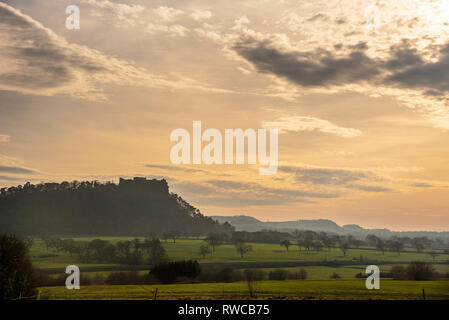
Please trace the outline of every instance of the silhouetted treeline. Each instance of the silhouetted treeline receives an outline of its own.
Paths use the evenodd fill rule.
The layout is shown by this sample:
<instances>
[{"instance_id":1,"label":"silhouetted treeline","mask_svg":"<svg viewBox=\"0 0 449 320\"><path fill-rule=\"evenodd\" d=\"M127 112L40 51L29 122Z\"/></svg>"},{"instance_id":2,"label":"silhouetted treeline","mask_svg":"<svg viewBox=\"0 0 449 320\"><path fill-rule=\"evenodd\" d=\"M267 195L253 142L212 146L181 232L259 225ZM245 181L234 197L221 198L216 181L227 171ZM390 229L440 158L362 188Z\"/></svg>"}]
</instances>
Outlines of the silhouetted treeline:
<instances>
[{"instance_id":1,"label":"silhouetted treeline","mask_svg":"<svg viewBox=\"0 0 449 320\"><path fill-rule=\"evenodd\" d=\"M109 241L100 239L95 239L91 241L76 241L72 239L62 239L51 237L42 237L42 241L46 247L47 251L52 250L58 252L66 252L72 257L76 257L80 262L87 263L114 263L130 265L154 265L169 260L166 252L158 238L147 238L143 240L137 238L129 241L119 241L114 244Z\"/></svg>"},{"instance_id":2,"label":"silhouetted treeline","mask_svg":"<svg viewBox=\"0 0 449 320\"><path fill-rule=\"evenodd\" d=\"M363 240L355 238L351 235L340 235L323 232L296 230L292 233L281 232L270 230L264 230L255 232L240 231L224 233L211 232L203 239L205 244L200 246L198 253L203 259L209 255L213 255L218 247L224 244L234 244L242 257L253 249L246 243L278 243L287 250L295 250L309 252L313 251L317 252L325 250L328 251L332 248L339 248L345 257L350 250L362 247L378 250L384 254L387 252L393 252L400 256L401 252L414 250L418 253L423 253L426 249L426 254L430 255L434 262L439 255L449 253L448 246L438 239L432 240L426 237L418 237L414 238L404 237L395 237L385 240L373 235L369 235ZM360 257L361 262L364 258Z\"/></svg>"},{"instance_id":3,"label":"silhouetted treeline","mask_svg":"<svg viewBox=\"0 0 449 320\"><path fill-rule=\"evenodd\" d=\"M187 233L191 235L201 235L211 231L232 231L232 227L228 224L221 225L210 218L203 216L198 209L192 206L176 194L170 192L166 180L147 180L143 178L135 178L131 180L120 179L119 185L110 182L104 183L93 181L31 184L27 183L21 186L0 189L0 232L28 235L98 235L121 236L144 236L155 232L159 233L167 231Z\"/></svg>"},{"instance_id":4,"label":"silhouetted treeline","mask_svg":"<svg viewBox=\"0 0 449 320\"><path fill-rule=\"evenodd\" d=\"M439 274L432 265L424 262L412 262L405 267L400 265L393 266L391 270L392 279L401 280L423 281L428 280L437 280L440 276Z\"/></svg>"}]
</instances>

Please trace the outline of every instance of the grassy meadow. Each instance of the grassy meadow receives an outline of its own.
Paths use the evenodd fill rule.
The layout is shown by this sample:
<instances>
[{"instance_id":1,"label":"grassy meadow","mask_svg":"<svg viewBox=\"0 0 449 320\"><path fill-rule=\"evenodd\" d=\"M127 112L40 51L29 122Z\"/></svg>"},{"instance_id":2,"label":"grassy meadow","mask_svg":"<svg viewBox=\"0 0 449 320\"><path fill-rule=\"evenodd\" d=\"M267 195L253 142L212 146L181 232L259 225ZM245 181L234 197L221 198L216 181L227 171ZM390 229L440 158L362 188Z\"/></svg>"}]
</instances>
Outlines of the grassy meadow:
<instances>
[{"instance_id":1,"label":"grassy meadow","mask_svg":"<svg viewBox=\"0 0 449 320\"><path fill-rule=\"evenodd\" d=\"M380 290L366 290L364 280L328 280L324 281L308 280L288 280L286 281L262 281L257 284L256 299L364 299L382 299L393 300L408 299L413 300L422 299L422 289L425 290L427 299L449 299L449 281L404 281L382 280ZM52 287L40 288L41 296L50 299L133 299L152 300L157 289L157 299L249 299L247 287L245 282L236 282L232 283L209 283L162 285L129 285L107 286L85 286L78 290L68 290L64 287Z\"/></svg>"},{"instance_id":2,"label":"grassy meadow","mask_svg":"<svg viewBox=\"0 0 449 320\"><path fill-rule=\"evenodd\" d=\"M251 243L252 251L241 258L233 245L222 245L216 248L215 252L203 258L198 255L199 248L204 242L198 239L178 239L175 244L173 240L161 241L170 260L196 259L203 265L223 266L228 265L238 268L256 267L268 272L277 269L283 269L294 272L302 268L306 270L308 275L307 280L262 281L258 283L257 298L308 299L421 299L424 288L428 299L449 299L449 278L436 281L405 281L381 279L381 290L367 290L363 279L356 279L355 275L359 273L364 274L367 264L377 264L381 271L388 273L393 265L404 265L412 261L420 261L434 263L435 270L444 275L449 274L449 255L439 251L435 259L426 251L419 253L408 248L404 249L399 255L395 252L380 252L368 247L354 248L349 249L345 256L339 248L325 249L319 252L312 251L308 252L303 248L299 251L297 246L290 246L289 251L277 244ZM158 298L163 299L187 298L198 299L244 299L248 298L248 291L245 282L236 282L232 283L182 283L170 285L103 285L81 286L81 290L68 290L64 287L40 287L41 298L60 299L154 299L154 290L158 287ZM140 266L136 268L117 264L80 263L75 255L72 257L67 253L47 251L41 239L36 238L30 252L34 265L53 277L63 274L67 265L74 264L79 266L82 274L91 276L100 275L105 276L114 271L138 270L142 274L148 273L148 267ZM123 237L97 237L114 242L134 239ZM331 280L330 277L335 271L342 279ZM77 241L89 241L95 238L73 238Z\"/></svg>"}]
</instances>

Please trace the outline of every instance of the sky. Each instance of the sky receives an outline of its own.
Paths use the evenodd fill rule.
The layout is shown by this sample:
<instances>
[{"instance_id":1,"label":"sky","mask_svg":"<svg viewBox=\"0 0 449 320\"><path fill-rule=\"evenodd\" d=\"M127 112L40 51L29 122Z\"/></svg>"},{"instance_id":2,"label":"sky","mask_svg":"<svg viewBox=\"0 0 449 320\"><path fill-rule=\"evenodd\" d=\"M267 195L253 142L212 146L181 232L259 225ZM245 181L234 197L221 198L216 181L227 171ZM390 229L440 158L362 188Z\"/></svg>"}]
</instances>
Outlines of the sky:
<instances>
[{"instance_id":1,"label":"sky","mask_svg":"<svg viewBox=\"0 0 449 320\"><path fill-rule=\"evenodd\" d=\"M369 228L388 228L394 230L449 230L449 0L407 0L389 1L359 0L325 1L253 0L237 1L167 0L163 1L91 0L0 0L0 186L7 187L27 182L83 180L118 181L119 177L167 178L171 189L207 215L249 215L264 221L282 221L304 219L330 219L341 225L356 224ZM192 121L201 121L203 129L279 129L279 166L275 175L259 175L259 165L193 164L175 165L170 160L171 132L180 127L192 132ZM80 8L80 29L66 29L66 7L74 4Z\"/></svg>"}]
</instances>

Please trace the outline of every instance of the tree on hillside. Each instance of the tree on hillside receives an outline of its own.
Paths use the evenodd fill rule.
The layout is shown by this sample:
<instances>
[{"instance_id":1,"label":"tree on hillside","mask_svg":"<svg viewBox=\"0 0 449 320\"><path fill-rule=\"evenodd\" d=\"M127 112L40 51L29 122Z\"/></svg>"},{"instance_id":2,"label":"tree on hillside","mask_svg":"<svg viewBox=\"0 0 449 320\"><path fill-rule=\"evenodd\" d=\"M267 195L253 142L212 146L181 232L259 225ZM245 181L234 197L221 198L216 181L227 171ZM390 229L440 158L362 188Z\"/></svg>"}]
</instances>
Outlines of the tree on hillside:
<instances>
[{"instance_id":1,"label":"tree on hillside","mask_svg":"<svg viewBox=\"0 0 449 320\"><path fill-rule=\"evenodd\" d=\"M333 242L331 238L327 236L328 235L324 232L321 232L320 235L320 240L323 246L327 248L327 250L328 252L333 244Z\"/></svg>"},{"instance_id":2,"label":"tree on hillside","mask_svg":"<svg viewBox=\"0 0 449 320\"><path fill-rule=\"evenodd\" d=\"M118 185L110 182L102 183L94 181L30 184L0 189L0 232L26 235L37 234L44 236L55 234L68 234L77 235L88 234L122 236L141 236L153 232L161 233L172 230L193 234L205 235L209 232L215 232L226 233L234 230L230 224L219 224L210 217L206 217L197 209L176 194L169 192L169 186L165 180L147 179L137 177L133 179L121 179ZM50 243L44 238L44 244L50 249ZM52 247L59 252L61 247ZM176 237L171 239L176 242Z\"/></svg>"},{"instance_id":3,"label":"tree on hillside","mask_svg":"<svg viewBox=\"0 0 449 320\"><path fill-rule=\"evenodd\" d=\"M203 260L206 256L207 255L211 253L210 247L205 245L201 245L199 249L199 256L200 254L203 258Z\"/></svg>"},{"instance_id":4,"label":"tree on hillside","mask_svg":"<svg viewBox=\"0 0 449 320\"><path fill-rule=\"evenodd\" d=\"M308 252L309 252L311 247L312 247L315 236L315 233L312 231L305 231L303 235L303 244L307 251Z\"/></svg>"},{"instance_id":5,"label":"tree on hillside","mask_svg":"<svg viewBox=\"0 0 449 320\"><path fill-rule=\"evenodd\" d=\"M312 246L315 251L319 252L323 250L323 245L321 241L319 240L315 240L314 242L313 240Z\"/></svg>"},{"instance_id":6,"label":"tree on hillside","mask_svg":"<svg viewBox=\"0 0 449 320\"><path fill-rule=\"evenodd\" d=\"M426 237L416 237L411 241L411 245L416 249L417 253L419 253L423 252L424 249L431 244L431 241Z\"/></svg>"},{"instance_id":7,"label":"tree on hillside","mask_svg":"<svg viewBox=\"0 0 449 320\"><path fill-rule=\"evenodd\" d=\"M300 239L302 235L302 232L300 230L296 229L295 229L292 233L296 240Z\"/></svg>"},{"instance_id":8,"label":"tree on hillside","mask_svg":"<svg viewBox=\"0 0 449 320\"><path fill-rule=\"evenodd\" d=\"M153 239L149 241L149 264L151 265L155 265L164 262L168 260L168 257L164 248L162 244L158 238L153 238Z\"/></svg>"},{"instance_id":9,"label":"tree on hillside","mask_svg":"<svg viewBox=\"0 0 449 320\"><path fill-rule=\"evenodd\" d=\"M46 248L47 253L48 252L50 247L50 238L46 236L42 236L41 239L44 244Z\"/></svg>"},{"instance_id":10,"label":"tree on hillside","mask_svg":"<svg viewBox=\"0 0 449 320\"><path fill-rule=\"evenodd\" d=\"M381 239L374 235L370 234L368 235L367 235L365 239L366 243L370 246L376 247L376 246L379 240L380 242L381 240Z\"/></svg>"},{"instance_id":11,"label":"tree on hillside","mask_svg":"<svg viewBox=\"0 0 449 320\"><path fill-rule=\"evenodd\" d=\"M70 255L70 257L72 257L74 253L79 253L79 247L74 239L65 239L63 241L62 239L62 244L63 250L69 253Z\"/></svg>"},{"instance_id":12,"label":"tree on hillside","mask_svg":"<svg viewBox=\"0 0 449 320\"><path fill-rule=\"evenodd\" d=\"M281 246L285 247L287 252L288 252L289 248L291 244L291 243L287 238L285 241L284 239L281 243Z\"/></svg>"},{"instance_id":13,"label":"tree on hillside","mask_svg":"<svg viewBox=\"0 0 449 320\"><path fill-rule=\"evenodd\" d=\"M418 242L417 242L413 244L417 252L417 253L421 253L424 249L425 247L422 243Z\"/></svg>"},{"instance_id":14,"label":"tree on hillside","mask_svg":"<svg viewBox=\"0 0 449 320\"><path fill-rule=\"evenodd\" d=\"M390 243L390 247L392 251L396 251L399 257L401 251L404 247L404 245L401 241L395 240L397 241L393 241Z\"/></svg>"},{"instance_id":15,"label":"tree on hillside","mask_svg":"<svg viewBox=\"0 0 449 320\"><path fill-rule=\"evenodd\" d=\"M212 252L215 252L216 247L220 246L223 242L223 237L221 234L217 233L209 233L205 240L209 246L211 249L212 247Z\"/></svg>"},{"instance_id":16,"label":"tree on hillside","mask_svg":"<svg viewBox=\"0 0 449 320\"><path fill-rule=\"evenodd\" d=\"M247 244L243 242L239 241L240 242L235 243L235 246L237 251L240 255L243 260L243 256L253 250L252 249L251 245Z\"/></svg>"},{"instance_id":17,"label":"tree on hillside","mask_svg":"<svg viewBox=\"0 0 449 320\"><path fill-rule=\"evenodd\" d=\"M120 241L116 243L117 253L118 259L122 261L129 261L131 256L131 243L128 241Z\"/></svg>"},{"instance_id":18,"label":"tree on hillside","mask_svg":"<svg viewBox=\"0 0 449 320\"><path fill-rule=\"evenodd\" d=\"M0 300L25 299L31 299L35 294L32 265L28 255L28 251L25 244L16 237L8 235L0 235Z\"/></svg>"},{"instance_id":19,"label":"tree on hillside","mask_svg":"<svg viewBox=\"0 0 449 320\"><path fill-rule=\"evenodd\" d=\"M380 239L379 238L376 244L376 250L381 251L382 253L383 256L384 254L386 249L386 245L384 241Z\"/></svg>"},{"instance_id":20,"label":"tree on hillside","mask_svg":"<svg viewBox=\"0 0 449 320\"><path fill-rule=\"evenodd\" d=\"M176 244L176 241L179 237L181 234L179 231L176 231L172 230L172 231L165 232L164 235L165 240L168 239L172 239L174 244L175 242Z\"/></svg>"},{"instance_id":21,"label":"tree on hillside","mask_svg":"<svg viewBox=\"0 0 449 320\"><path fill-rule=\"evenodd\" d=\"M340 250L343 252L344 256L345 257L346 257L347 251L348 251L350 247L348 243L344 242L340 244Z\"/></svg>"},{"instance_id":22,"label":"tree on hillside","mask_svg":"<svg viewBox=\"0 0 449 320\"><path fill-rule=\"evenodd\" d=\"M131 241L132 243L133 248L134 246L134 252L138 252L136 251L140 250L141 246L140 240L139 238L135 238Z\"/></svg>"}]
</instances>

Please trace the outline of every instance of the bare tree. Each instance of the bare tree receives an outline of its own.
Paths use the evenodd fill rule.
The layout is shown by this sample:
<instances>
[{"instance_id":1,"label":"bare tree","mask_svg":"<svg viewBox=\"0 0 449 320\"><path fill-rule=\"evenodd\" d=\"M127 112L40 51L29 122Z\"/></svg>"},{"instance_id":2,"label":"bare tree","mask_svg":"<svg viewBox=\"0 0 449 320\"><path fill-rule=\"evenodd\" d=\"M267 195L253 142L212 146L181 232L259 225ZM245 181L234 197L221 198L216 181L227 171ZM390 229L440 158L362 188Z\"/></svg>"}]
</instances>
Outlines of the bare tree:
<instances>
[{"instance_id":1,"label":"bare tree","mask_svg":"<svg viewBox=\"0 0 449 320\"><path fill-rule=\"evenodd\" d=\"M340 249L343 253L346 258L346 254L349 249L350 248L348 243L344 242L340 244Z\"/></svg>"},{"instance_id":2,"label":"bare tree","mask_svg":"<svg viewBox=\"0 0 449 320\"><path fill-rule=\"evenodd\" d=\"M249 293L251 298L254 298L256 295L256 293L259 281L263 280L264 276L264 274L263 270L251 269L246 269L244 272L244 276L247 283Z\"/></svg>"},{"instance_id":3,"label":"bare tree","mask_svg":"<svg viewBox=\"0 0 449 320\"><path fill-rule=\"evenodd\" d=\"M206 256L207 255L211 253L210 247L205 245L201 245L199 249L199 253L203 258L203 260Z\"/></svg>"},{"instance_id":4,"label":"bare tree","mask_svg":"<svg viewBox=\"0 0 449 320\"><path fill-rule=\"evenodd\" d=\"M240 255L243 260L244 255L251 251L252 251L252 249L251 245L249 245L241 241L240 241L235 244L235 246L237 251Z\"/></svg>"},{"instance_id":5,"label":"bare tree","mask_svg":"<svg viewBox=\"0 0 449 320\"><path fill-rule=\"evenodd\" d=\"M223 242L223 236L218 233L209 233L205 240L212 249L212 252L215 252L216 247L221 245Z\"/></svg>"},{"instance_id":6,"label":"bare tree","mask_svg":"<svg viewBox=\"0 0 449 320\"><path fill-rule=\"evenodd\" d=\"M291 244L292 243L288 240L284 240L281 242L281 246L285 247L287 252L288 252L289 248Z\"/></svg>"}]
</instances>

